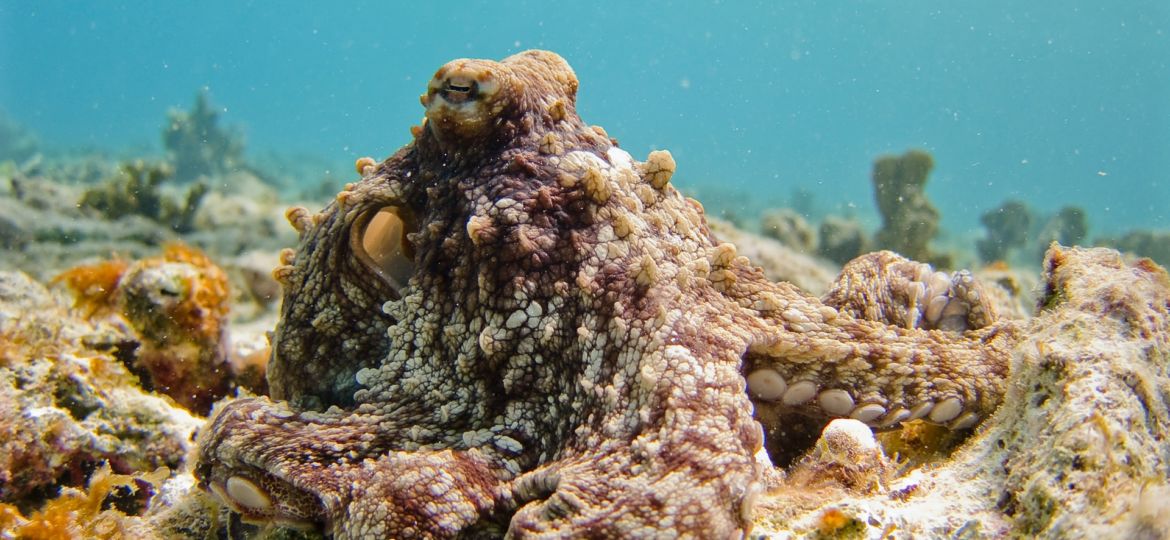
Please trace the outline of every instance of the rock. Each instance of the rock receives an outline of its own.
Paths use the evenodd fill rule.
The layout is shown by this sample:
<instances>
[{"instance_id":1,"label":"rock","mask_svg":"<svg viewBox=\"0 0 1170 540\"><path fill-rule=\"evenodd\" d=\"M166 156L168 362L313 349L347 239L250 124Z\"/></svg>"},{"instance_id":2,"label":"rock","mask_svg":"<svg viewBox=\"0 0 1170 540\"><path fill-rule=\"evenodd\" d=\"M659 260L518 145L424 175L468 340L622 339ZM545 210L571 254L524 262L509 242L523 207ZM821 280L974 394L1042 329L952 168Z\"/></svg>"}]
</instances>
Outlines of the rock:
<instances>
[{"instance_id":1,"label":"rock","mask_svg":"<svg viewBox=\"0 0 1170 540\"><path fill-rule=\"evenodd\" d=\"M868 242L866 234L861 225L856 220L830 216L826 216L819 229L819 244L817 250L818 254L837 264L842 265L868 251Z\"/></svg>"},{"instance_id":2,"label":"rock","mask_svg":"<svg viewBox=\"0 0 1170 540\"><path fill-rule=\"evenodd\" d=\"M817 243L816 232L801 215L790 209L783 208L766 211L761 217L761 233L766 237L773 238L788 247L803 253L811 253Z\"/></svg>"},{"instance_id":3,"label":"rock","mask_svg":"<svg viewBox=\"0 0 1170 540\"><path fill-rule=\"evenodd\" d=\"M78 318L65 302L22 273L0 271L0 502L32 509L63 486L85 486L88 474L99 462L109 462L115 472L152 471L161 466L179 468L189 450L193 433L202 421L164 398L144 392L124 366L124 355L133 353L122 346L135 340L124 327L103 323L97 324Z\"/></svg>"},{"instance_id":4,"label":"rock","mask_svg":"<svg viewBox=\"0 0 1170 540\"><path fill-rule=\"evenodd\" d=\"M788 247L778 241L738 229L730 223L716 218L708 217L708 221L712 231L722 240L734 244L738 249L739 254L747 256L753 263L762 267L766 276L773 281L788 281L813 294L820 295L827 291L836 274L836 269L826 262Z\"/></svg>"}]
</instances>

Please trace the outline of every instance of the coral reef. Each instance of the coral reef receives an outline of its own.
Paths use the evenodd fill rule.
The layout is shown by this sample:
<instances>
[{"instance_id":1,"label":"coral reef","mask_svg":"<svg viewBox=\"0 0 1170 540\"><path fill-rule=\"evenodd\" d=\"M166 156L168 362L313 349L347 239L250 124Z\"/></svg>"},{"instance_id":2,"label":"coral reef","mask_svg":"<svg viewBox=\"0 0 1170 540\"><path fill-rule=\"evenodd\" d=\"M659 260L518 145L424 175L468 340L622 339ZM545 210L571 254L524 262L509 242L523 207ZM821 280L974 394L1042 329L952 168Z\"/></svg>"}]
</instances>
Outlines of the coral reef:
<instances>
[{"instance_id":1,"label":"coral reef","mask_svg":"<svg viewBox=\"0 0 1170 540\"><path fill-rule=\"evenodd\" d=\"M83 208L77 203L84 197L83 184L71 184L58 174L97 174L106 168L88 158L77 161L69 160L53 165L42 162L14 171L10 179L10 190L6 193L0 192L0 251L6 252L0 258L0 269L25 271L43 280L48 278L53 272L87 257L97 255L106 256L115 252L132 255L151 249L175 234L167 228L159 227L157 222L137 214L122 216L111 222L100 212L88 207ZM117 168L110 185L125 181L124 172ZM106 198L94 195L91 201Z\"/></svg>"},{"instance_id":2,"label":"coral reef","mask_svg":"<svg viewBox=\"0 0 1170 540\"><path fill-rule=\"evenodd\" d=\"M827 512L834 512L834 522L851 522L858 537L883 537L895 530L908 537L1162 538L1170 531L1166 517L1153 508L1153 499L1166 492L1170 473L1170 445L1165 436L1170 427L1170 275L1147 259L1127 266L1114 250L1056 247L1051 249L1045 262L1043 311L1028 323L1027 336L1016 348L1004 402L971 439L950 456L934 456L935 466L903 473L873 494L861 495L842 482L833 485L785 482L765 496L757 513L760 534L801 535L820 532Z\"/></svg>"},{"instance_id":3,"label":"coral reef","mask_svg":"<svg viewBox=\"0 0 1170 540\"><path fill-rule=\"evenodd\" d=\"M295 232L289 230L284 214L288 202L282 201L275 190L248 171L240 171L225 175L220 182L222 189L208 193L194 216L194 231L183 235L184 241L195 244L222 257L235 256L257 249L273 253L296 244Z\"/></svg>"},{"instance_id":4,"label":"coral reef","mask_svg":"<svg viewBox=\"0 0 1170 540\"><path fill-rule=\"evenodd\" d=\"M1029 265L1042 258L1051 243L1055 242L1064 245L1080 245L1088 239L1089 226L1086 214L1082 208L1067 205L1054 214L1044 217L1019 200L1008 200L995 209L981 215L981 222L986 230L986 236L976 241L976 250L981 260L986 263L1001 261Z\"/></svg>"},{"instance_id":5,"label":"coral reef","mask_svg":"<svg viewBox=\"0 0 1170 540\"><path fill-rule=\"evenodd\" d=\"M165 177L166 167L146 162L123 163L132 173L86 157L44 162L28 169L10 170L11 189L5 192L0 184L0 270L21 270L43 281L81 262L110 258L112 253L129 260L152 256L165 243L179 241L197 246L228 264L244 252L263 251L274 257L277 252L296 243L296 234L287 228L283 213L285 205L274 190L246 171L232 173L216 181L217 188L203 195L202 184L179 187ZM72 183L64 174L104 175L109 166L114 172L96 183ZM246 314L264 307L244 302L240 313ZM232 275L244 292L246 275ZM85 207L76 204L85 198Z\"/></svg>"},{"instance_id":6,"label":"coral reef","mask_svg":"<svg viewBox=\"0 0 1170 540\"><path fill-rule=\"evenodd\" d=\"M74 305L21 273L0 272L0 538L145 538L206 537L195 531L234 530L208 500L191 496L192 477L183 471L195 429L204 421L188 411L207 412L211 401L226 394L225 382L264 391L263 370L241 357L267 355L249 342L228 344L225 337L229 296L226 275L203 254L184 246L171 244L162 255L138 261L113 260L74 267L56 279L74 292ZM229 380L225 355L239 362ZM152 394L143 385L171 394L172 400ZM212 520L202 529L196 523Z\"/></svg>"},{"instance_id":7,"label":"coral reef","mask_svg":"<svg viewBox=\"0 0 1170 540\"><path fill-rule=\"evenodd\" d=\"M1065 206L1047 218L1039 229L1032 234L1034 238L1032 252L1035 260L1041 260L1049 246L1053 243L1064 245L1082 245L1088 241L1089 231L1089 225L1086 213L1083 209L1073 206Z\"/></svg>"},{"instance_id":8,"label":"coral reef","mask_svg":"<svg viewBox=\"0 0 1170 540\"><path fill-rule=\"evenodd\" d=\"M1068 246L1075 245L1081 245L1088 240L1089 232L1089 225L1086 213L1082 208L1071 206L1065 206L1049 217L1037 235L1037 249L1035 253L1041 259L1051 243L1055 242L1059 244Z\"/></svg>"},{"instance_id":9,"label":"coral reef","mask_svg":"<svg viewBox=\"0 0 1170 540\"><path fill-rule=\"evenodd\" d=\"M210 104L207 92L202 90L196 97L193 108L189 111L172 110L168 114L168 122L162 134L163 144L174 167L176 180L182 183L192 182L202 177L221 176L242 166L244 145L241 135L237 132L219 126L218 114Z\"/></svg>"},{"instance_id":10,"label":"coral reef","mask_svg":"<svg viewBox=\"0 0 1170 540\"><path fill-rule=\"evenodd\" d=\"M170 472L167 468L161 468L152 473L131 475L112 474L108 464L102 464L90 477L85 490L65 486L58 497L51 500L42 508L25 518L18 507L0 502L0 538L19 538L29 540L46 540L96 538L122 539L131 538L146 540L161 538L151 524L133 516L141 514L155 487L160 485Z\"/></svg>"},{"instance_id":11,"label":"coral reef","mask_svg":"<svg viewBox=\"0 0 1170 540\"><path fill-rule=\"evenodd\" d=\"M739 253L759 265L769 280L789 282L803 290L819 295L827 291L838 270L824 261L798 251L774 239L737 228L730 222L708 216L707 220L711 231L721 240L736 246Z\"/></svg>"},{"instance_id":12,"label":"coral reef","mask_svg":"<svg viewBox=\"0 0 1170 540\"><path fill-rule=\"evenodd\" d=\"M996 504L1009 519L1014 534L1060 537L1076 534L1099 536L1124 526L1118 519L1133 510L1143 490L1165 484L1170 470L1170 457L1165 436L1170 426L1170 276L1148 259L1127 266L1114 251L1054 248L1045 259L1044 310L1037 318L1013 369L1019 381L1006 396L1001 415L1005 420L989 429L972 451L989 450L1004 458L977 462L978 467L1002 471L1005 497Z\"/></svg>"},{"instance_id":13,"label":"coral reef","mask_svg":"<svg viewBox=\"0 0 1170 540\"><path fill-rule=\"evenodd\" d=\"M874 164L872 178L876 200L882 220L882 226L875 235L874 242L879 249L889 249L909 258L931 263L941 267L951 267L949 257L930 251L929 243L938 233L940 214L926 197L925 186L934 163L930 154L920 150L911 150L900 156L884 156L877 159Z\"/></svg>"}]
</instances>

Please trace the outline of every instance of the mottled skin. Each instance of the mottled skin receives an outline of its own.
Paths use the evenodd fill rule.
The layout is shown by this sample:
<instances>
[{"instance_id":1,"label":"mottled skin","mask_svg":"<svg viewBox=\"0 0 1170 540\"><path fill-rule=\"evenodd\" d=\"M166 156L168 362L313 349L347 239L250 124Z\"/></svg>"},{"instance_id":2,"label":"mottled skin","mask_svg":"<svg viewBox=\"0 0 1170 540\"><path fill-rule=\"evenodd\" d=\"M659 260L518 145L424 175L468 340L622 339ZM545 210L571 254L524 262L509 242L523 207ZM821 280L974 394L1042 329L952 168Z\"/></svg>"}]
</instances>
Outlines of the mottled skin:
<instances>
[{"instance_id":1,"label":"mottled skin","mask_svg":"<svg viewBox=\"0 0 1170 540\"><path fill-rule=\"evenodd\" d=\"M842 390L865 414L872 425L898 422L910 408L946 410L934 420L970 424L997 406L1015 328L998 322L964 333L923 330L912 309L915 292L957 297L946 316L970 312L973 328L995 317L967 285L939 292L923 267L887 253L857 262L829 296L840 311L784 283L771 283L730 245L712 238L697 202L683 198L668 182L675 163L665 151L635 163L600 129L586 126L575 112L576 77L556 54L532 50L501 61L457 60L440 68L422 100L428 112L413 141L381 164L364 163L363 178L318 215L294 208L289 217L302 233L301 247L276 274L286 289L269 375L273 398L241 399L224 406L200 436L197 476L247 520L320 525L339 538L490 536L738 536L750 529L752 504L770 467L744 376L772 368L758 405L822 416L842 413ZM404 239L373 216L386 208L409 233ZM867 314L865 304L889 305Z\"/></svg>"}]
</instances>

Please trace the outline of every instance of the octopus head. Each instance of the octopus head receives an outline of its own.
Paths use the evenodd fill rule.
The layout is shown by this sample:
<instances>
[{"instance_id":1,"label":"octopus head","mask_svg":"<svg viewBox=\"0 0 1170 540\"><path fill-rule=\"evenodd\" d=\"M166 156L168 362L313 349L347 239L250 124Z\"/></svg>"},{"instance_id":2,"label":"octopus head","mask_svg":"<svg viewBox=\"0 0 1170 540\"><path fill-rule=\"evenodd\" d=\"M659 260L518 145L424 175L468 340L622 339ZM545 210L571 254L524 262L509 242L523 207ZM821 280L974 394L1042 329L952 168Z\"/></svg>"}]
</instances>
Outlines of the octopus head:
<instances>
[{"instance_id":1,"label":"octopus head","mask_svg":"<svg viewBox=\"0 0 1170 540\"><path fill-rule=\"evenodd\" d=\"M437 70L420 100L426 111L426 129L444 144L462 146L480 144L484 141L509 141L540 123L547 125L562 119L566 108L574 105L578 82L571 68L559 55L545 51L526 51L499 62L479 59L460 59L449 62Z\"/></svg>"}]
</instances>

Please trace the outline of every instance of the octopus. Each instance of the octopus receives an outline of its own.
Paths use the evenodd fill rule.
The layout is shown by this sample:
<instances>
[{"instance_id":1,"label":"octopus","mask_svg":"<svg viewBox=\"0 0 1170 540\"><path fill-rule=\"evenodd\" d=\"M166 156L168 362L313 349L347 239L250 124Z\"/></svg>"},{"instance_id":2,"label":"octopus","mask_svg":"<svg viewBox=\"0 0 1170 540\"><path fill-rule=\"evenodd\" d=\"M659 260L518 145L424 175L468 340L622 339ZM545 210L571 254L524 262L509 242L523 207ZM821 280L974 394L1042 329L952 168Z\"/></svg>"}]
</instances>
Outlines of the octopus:
<instances>
[{"instance_id":1,"label":"octopus","mask_svg":"<svg viewBox=\"0 0 1170 540\"><path fill-rule=\"evenodd\" d=\"M966 272L944 273L885 251L851 261L823 300L769 279L733 246L712 236L698 201L683 197L670 181L677 165L668 151L654 151L638 162L601 128L585 124L576 112L577 77L564 59L548 51L528 51L497 61L460 59L440 67L420 98L426 112L410 143L384 161L357 160L361 180L346 186L321 213L294 207L287 216L302 238L274 272L285 292L268 372L270 396L235 400L220 408L199 435L195 474L201 485L248 522L316 528L336 538L567 537L742 537L750 532L754 506L775 473L768 451L787 445L778 421L790 413L821 419L848 417L881 429L919 418L956 429L977 425L1000 401L1017 326L999 319L982 286Z\"/></svg>"}]
</instances>

